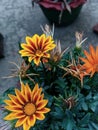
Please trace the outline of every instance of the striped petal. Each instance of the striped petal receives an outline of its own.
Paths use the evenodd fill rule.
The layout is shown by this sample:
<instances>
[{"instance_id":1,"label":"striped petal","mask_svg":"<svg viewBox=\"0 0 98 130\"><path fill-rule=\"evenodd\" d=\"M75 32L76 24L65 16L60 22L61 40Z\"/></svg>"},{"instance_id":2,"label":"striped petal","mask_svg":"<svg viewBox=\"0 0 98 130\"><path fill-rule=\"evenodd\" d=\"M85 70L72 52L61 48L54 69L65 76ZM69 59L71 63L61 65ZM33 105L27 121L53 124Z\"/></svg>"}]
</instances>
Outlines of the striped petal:
<instances>
[{"instance_id":1,"label":"striped petal","mask_svg":"<svg viewBox=\"0 0 98 130\"><path fill-rule=\"evenodd\" d=\"M44 33L43 36L42 34L38 42L38 45L40 49L43 49L45 41L45 37L46 37Z\"/></svg>"},{"instance_id":2,"label":"striped petal","mask_svg":"<svg viewBox=\"0 0 98 130\"><path fill-rule=\"evenodd\" d=\"M33 116L29 116L28 119L28 123L30 126L34 126L35 122L36 122L36 118L35 115L31 115Z\"/></svg>"},{"instance_id":3,"label":"striped petal","mask_svg":"<svg viewBox=\"0 0 98 130\"><path fill-rule=\"evenodd\" d=\"M39 65L40 61L40 57L35 57L34 62L37 66Z\"/></svg>"},{"instance_id":4,"label":"striped petal","mask_svg":"<svg viewBox=\"0 0 98 130\"><path fill-rule=\"evenodd\" d=\"M26 51L32 53L33 51L31 47L26 44L21 44L21 47Z\"/></svg>"},{"instance_id":5,"label":"striped petal","mask_svg":"<svg viewBox=\"0 0 98 130\"><path fill-rule=\"evenodd\" d=\"M46 113L50 111L50 109L48 108L43 108L40 110L35 112L40 113Z\"/></svg>"},{"instance_id":6,"label":"striped petal","mask_svg":"<svg viewBox=\"0 0 98 130\"><path fill-rule=\"evenodd\" d=\"M35 57L36 56L32 56L31 57L30 56L28 60L31 64L31 62Z\"/></svg>"},{"instance_id":7,"label":"striped petal","mask_svg":"<svg viewBox=\"0 0 98 130\"><path fill-rule=\"evenodd\" d=\"M39 49L38 48L36 44L37 39L36 36L35 34L33 38L27 36L26 39L27 44L32 47L32 51L33 50Z\"/></svg>"},{"instance_id":8,"label":"striped petal","mask_svg":"<svg viewBox=\"0 0 98 130\"><path fill-rule=\"evenodd\" d=\"M40 120L44 120L45 118L44 114L40 113L35 112L37 113L35 113L36 119Z\"/></svg>"},{"instance_id":9,"label":"striped petal","mask_svg":"<svg viewBox=\"0 0 98 130\"><path fill-rule=\"evenodd\" d=\"M5 107L7 110L17 112L18 110L18 112L22 110L22 105L21 107L19 106L14 105L16 106L11 105L13 106L5 106Z\"/></svg>"},{"instance_id":10,"label":"striped petal","mask_svg":"<svg viewBox=\"0 0 98 130\"><path fill-rule=\"evenodd\" d=\"M14 103L10 100L4 100L4 102L8 105L12 106L16 104Z\"/></svg>"},{"instance_id":11,"label":"striped petal","mask_svg":"<svg viewBox=\"0 0 98 130\"><path fill-rule=\"evenodd\" d=\"M21 107L21 102L18 100L16 96L9 94L8 95L12 102L16 104L16 105L20 105Z\"/></svg>"},{"instance_id":12,"label":"striped petal","mask_svg":"<svg viewBox=\"0 0 98 130\"><path fill-rule=\"evenodd\" d=\"M18 89L15 89L15 92L18 99L21 103L21 104L25 104L26 102L26 100L22 94Z\"/></svg>"},{"instance_id":13,"label":"striped petal","mask_svg":"<svg viewBox=\"0 0 98 130\"><path fill-rule=\"evenodd\" d=\"M33 102L36 104L39 102L42 90L42 88L41 88L34 94L33 98Z\"/></svg>"},{"instance_id":14,"label":"striped petal","mask_svg":"<svg viewBox=\"0 0 98 130\"><path fill-rule=\"evenodd\" d=\"M46 58L50 58L50 54L46 53L44 53L43 57Z\"/></svg>"},{"instance_id":15,"label":"striped petal","mask_svg":"<svg viewBox=\"0 0 98 130\"><path fill-rule=\"evenodd\" d=\"M13 112L9 114L3 119L6 120L11 120L24 117L26 116L20 113L17 113Z\"/></svg>"},{"instance_id":16,"label":"striped petal","mask_svg":"<svg viewBox=\"0 0 98 130\"><path fill-rule=\"evenodd\" d=\"M31 101L31 90L28 84L26 84L25 89L25 95L27 99L27 101Z\"/></svg>"},{"instance_id":17,"label":"striped petal","mask_svg":"<svg viewBox=\"0 0 98 130\"><path fill-rule=\"evenodd\" d=\"M29 126L29 123L28 125L27 121L23 123L23 130L29 130L31 126Z\"/></svg>"},{"instance_id":18,"label":"striped petal","mask_svg":"<svg viewBox=\"0 0 98 130\"><path fill-rule=\"evenodd\" d=\"M48 102L48 100L42 100L38 102L39 103L35 105L37 105L37 110L40 110L46 106Z\"/></svg>"},{"instance_id":19,"label":"striped petal","mask_svg":"<svg viewBox=\"0 0 98 130\"><path fill-rule=\"evenodd\" d=\"M18 127L24 124L24 121L25 123L28 117L23 117L21 118L16 122L15 127Z\"/></svg>"},{"instance_id":20,"label":"striped petal","mask_svg":"<svg viewBox=\"0 0 98 130\"><path fill-rule=\"evenodd\" d=\"M35 86L32 92L32 99L34 95L39 89L39 88L38 84L35 84Z\"/></svg>"}]
</instances>

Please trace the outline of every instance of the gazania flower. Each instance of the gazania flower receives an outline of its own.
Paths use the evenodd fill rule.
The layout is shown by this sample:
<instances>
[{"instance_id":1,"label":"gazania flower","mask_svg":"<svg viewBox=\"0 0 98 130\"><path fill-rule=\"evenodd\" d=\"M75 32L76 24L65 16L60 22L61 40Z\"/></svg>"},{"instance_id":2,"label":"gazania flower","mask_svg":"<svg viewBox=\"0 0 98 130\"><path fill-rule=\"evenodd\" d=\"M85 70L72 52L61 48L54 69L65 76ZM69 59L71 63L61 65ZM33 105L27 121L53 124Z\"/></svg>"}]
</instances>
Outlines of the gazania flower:
<instances>
[{"instance_id":1,"label":"gazania flower","mask_svg":"<svg viewBox=\"0 0 98 130\"><path fill-rule=\"evenodd\" d=\"M44 34L43 34L40 36L36 34L32 37L27 36L26 39L26 43L28 44L22 43L21 46L23 49L18 52L20 53L22 57L28 57L29 62L32 62L30 61L34 60L34 63L37 65L39 65L41 59L44 58L50 58L50 54L48 52L53 49L54 49L56 45L52 43L54 43L54 42L51 36L47 36Z\"/></svg>"},{"instance_id":2,"label":"gazania flower","mask_svg":"<svg viewBox=\"0 0 98 130\"><path fill-rule=\"evenodd\" d=\"M61 44L60 41L56 41L56 45L55 50L54 48L51 52L50 50L50 59L55 62L61 61L60 60L65 52L66 52L68 48L64 49L62 52L61 48Z\"/></svg>"},{"instance_id":3,"label":"gazania flower","mask_svg":"<svg viewBox=\"0 0 98 130\"><path fill-rule=\"evenodd\" d=\"M39 74L31 73L26 72L29 70L30 66L30 64L27 65L24 60L19 64L21 65L19 65L14 62L9 62L14 65L15 65L16 68L15 69L11 69L12 73L10 76L2 77L3 78L10 78L19 77L21 83L22 79L23 78L27 78L33 82L34 83L35 83L33 79L32 80L31 76L34 76Z\"/></svg>"},{"instance_id":4,"label":"gazania flower","mask_svg":"<svg viewBox=\"0 0 98 130\"><path fill-rule=\"evenodd\" d=\"M64 100L64 104L66 105L68 109L70 109L74 107L77 101L75 97L74 96L70 96L70 97L66 99L62 99Z\"/></svg>"},{"instance_id":5,"label":"gazania flower","mask_svg":"<svg viewBox=\"0 0 98 130\"><path fill-rule=\"evenodd\" d=\"M83 78L88 75L90 75L86 72L84 72L86 71L82 69L82 65L80 63L76 64L76 62L73 58L72 61L72 63L68 63L70 64L66 67L59 67L65 70L66 72L63 77L67 75L67 74L71 74L73 76L77 78L81 81L81 85L83 86Z\"/></svg>"},{"instance_id":6,"label":"gazania flower","mask_svg":"<svg viewBox=\"0 0 98 130\"><path fill-rule=\"evenodd\" d=\"M80 57L80 58L84 63L82 67L84 69L85 69L86 72L91 74L91 78L93 76L95 72L98 72L98 46L96 47L96 51L92 45L91 44L89 48L90 52L89 53L85 50L84 49L84 53L86 57L87 58Z\"/></svg>"},{"instance_id":7,"label":"gazania flower","mask_svg":"<svg viewBox=\"0 0 98 130\"><path fill-rule=\"evenodd\" d=\"M23 130L29 130L30 128L30 127L34 126L34 125L36 121L36 119L40 120L44 120L45 116L43 115L51 110L50 109L45 107L47 105L48 101L48 100L42 98L44 98L44 94L41 94L42 90L42 88L39 88L37 83L32 91L31 90L28 84L24 85L22 82L21 87L21 91L17 89L15 89L15 94L17 95L12 95L10 94L8 95L10 99L3 101L8 105L4 108L8 110L12 112L11 113L7 115L4 119L5 120L12 120L17 119L17 121L15 127L23 126Z\"/></svg>"}]
</instances>

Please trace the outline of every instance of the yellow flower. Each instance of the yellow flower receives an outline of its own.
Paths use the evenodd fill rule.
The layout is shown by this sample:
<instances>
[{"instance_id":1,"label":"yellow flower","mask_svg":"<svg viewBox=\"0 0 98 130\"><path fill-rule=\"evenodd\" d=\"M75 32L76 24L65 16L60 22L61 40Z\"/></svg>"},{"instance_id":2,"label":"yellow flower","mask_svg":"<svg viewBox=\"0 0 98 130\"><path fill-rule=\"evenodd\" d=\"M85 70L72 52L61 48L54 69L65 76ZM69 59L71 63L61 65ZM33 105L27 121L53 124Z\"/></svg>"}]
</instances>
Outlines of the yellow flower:
<instances>
[{"instance_id":1,"label":"yellow flower","mask_svg":"<svg viewBox=\"0 0 98 130\"><path fill-rule=\"evenodd\" d=\"M44 98L44 94L41 94L42 90L42 88L39 88L38 84L37 83L32 91L31 90L28 84L24 85L22 82L21 87L21 91L17 89L15 89L15 94L17 95L12 95L10 94L8 95L10 99L8 100L4 100L4 102L8 105L4 107L6 108L6 109L10 111L11 111L11 113L7 115L4 119L5 120L12 120L17 119L17 121L15 127L23 126L23 129L25 130L29 130L30 128L30 127L34 126L34 125L36 121L36 119L40 120L44 120L45 116L43 115L51 110L50 109L45 107L47 105L48 101L49 100L42 99Z\"/></svg>"},{"instance_id":2,"label":"yellow flower","mask_svg":"<svg viewBox=\"0 0 98 130\"><path fill-rule=\"evenodd\" d=\"M36 34L32 37L27 36L26 39L26 43L28 44L23 43L21 44L22 50L19 51L19 52L23 58L24 57L27 56L30 63L33 59L35 61L33 62L37 65L39 65L41 59L44 58L50 58L50 54L48 52L53 49L54 49L56 45L52 43L54 43L54 42L51 36L47 36L44 34L43 34L40 36Z\"/></svg>"},{"instance_id":3,"label":"yellow flower","mask_svg":"<svg viewBox=\"0 0 98 130\"><path fill-rule=\"evenodd\" d=\"M80 58L84 63L82 67L86 72L91 74L91 78L93 76L95 72L98 72L98 46L96 47L96 51L92 45L91 44L89 48L90 52L89 53L85 50L84 49L84 53L86 57L87 58L80 57Z\"/></svg>"}]
</instances>

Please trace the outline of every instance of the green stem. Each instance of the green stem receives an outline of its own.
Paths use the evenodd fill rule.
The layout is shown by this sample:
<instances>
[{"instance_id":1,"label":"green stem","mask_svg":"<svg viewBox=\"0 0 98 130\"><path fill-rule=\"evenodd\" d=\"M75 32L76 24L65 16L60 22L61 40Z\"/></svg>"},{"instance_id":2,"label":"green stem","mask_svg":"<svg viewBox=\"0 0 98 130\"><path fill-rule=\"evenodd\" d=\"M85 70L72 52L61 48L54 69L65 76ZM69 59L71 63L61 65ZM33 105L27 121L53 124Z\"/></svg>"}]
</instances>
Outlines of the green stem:
<instances>
[{"instance_id":1,"label":"green stem","mask_svg":"<svg viewBox=\"0 0 98 130\"><path fill-rule=\"evenodd\" d=\"M43 67L44 76L46 77L46 69L44 64L41 58L42 67Z\"/></svg>"}]
</instances>

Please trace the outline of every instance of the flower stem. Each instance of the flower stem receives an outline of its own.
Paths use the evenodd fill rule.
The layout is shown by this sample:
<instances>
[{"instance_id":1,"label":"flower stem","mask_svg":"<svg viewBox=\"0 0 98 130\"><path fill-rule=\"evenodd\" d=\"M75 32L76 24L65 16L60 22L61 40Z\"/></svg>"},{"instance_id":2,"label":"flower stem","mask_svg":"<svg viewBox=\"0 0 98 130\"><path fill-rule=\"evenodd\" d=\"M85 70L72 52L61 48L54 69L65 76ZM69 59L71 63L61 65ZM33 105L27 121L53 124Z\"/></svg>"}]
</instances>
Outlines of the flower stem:
<instances>
[{"instance_id":1,"label":"flower stem","mask_svg":"<svg viewBox=\"0 0 98 130\"><path fill-rule=\"evenodd\" d=\"M46 76L46 69L44 64L41 58L41 61L44 73L44 76Z\"/></svg>"}]
</instances>

